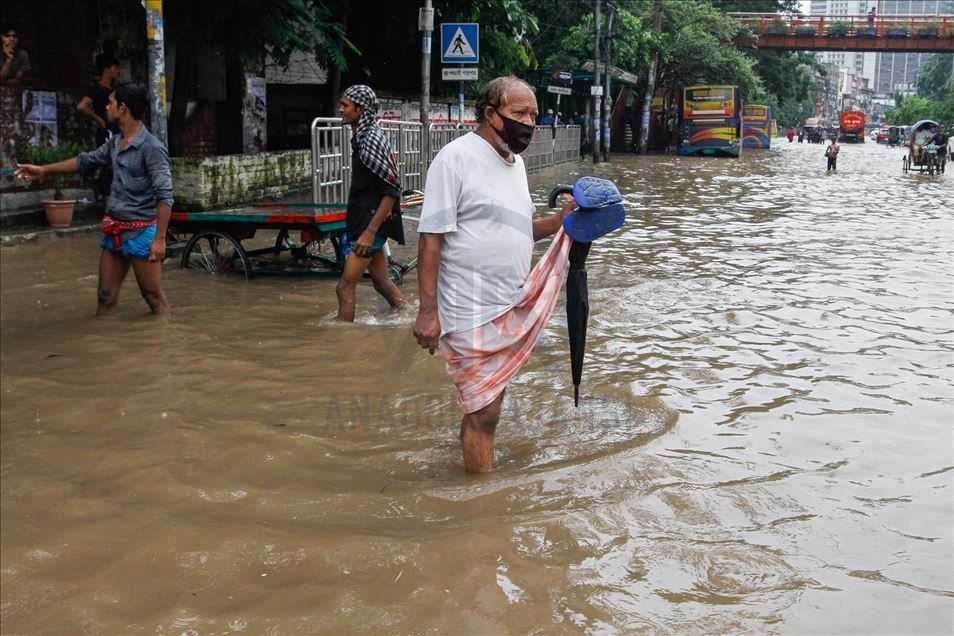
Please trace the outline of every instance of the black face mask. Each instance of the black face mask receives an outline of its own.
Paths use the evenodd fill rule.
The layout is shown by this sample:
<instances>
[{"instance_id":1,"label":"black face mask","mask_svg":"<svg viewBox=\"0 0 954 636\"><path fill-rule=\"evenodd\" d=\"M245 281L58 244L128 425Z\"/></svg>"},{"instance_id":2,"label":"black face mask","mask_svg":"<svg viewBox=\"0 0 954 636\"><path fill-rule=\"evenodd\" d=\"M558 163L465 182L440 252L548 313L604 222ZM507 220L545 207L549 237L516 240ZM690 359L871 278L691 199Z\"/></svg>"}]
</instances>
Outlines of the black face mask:
<instances>
[{"instance_id":1,"label":"black face mask","mask_svg":"<svg viewBox=\"0 0 954 636\"><path fill-rule=\"evenodd\" d=\"M498 137L516 154L523 152L530 144L535 127L507 117L502 115L498 110L494 109L504 124L503 130L500 131L494 130Z\"/></svg>"}]
</instances>

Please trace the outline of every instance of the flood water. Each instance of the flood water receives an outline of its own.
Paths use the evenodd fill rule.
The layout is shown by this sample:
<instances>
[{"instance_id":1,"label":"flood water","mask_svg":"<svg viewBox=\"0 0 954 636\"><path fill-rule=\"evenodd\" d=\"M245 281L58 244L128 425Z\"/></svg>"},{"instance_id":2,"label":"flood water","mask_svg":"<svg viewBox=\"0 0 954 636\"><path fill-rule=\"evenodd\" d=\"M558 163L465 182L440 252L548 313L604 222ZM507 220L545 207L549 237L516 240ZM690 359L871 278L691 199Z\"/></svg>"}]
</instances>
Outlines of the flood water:
<instances>
[{"instance_id":1,"label":"flood water","mask_svg":"<svg viewBox=\"0 0 954 636\"><path fill-rule=\"evenodd\" d=\"M415 313L391 313L367 282L359 288L357 324L335 325L334 280L299 278L220 279L167 264L164 281L175 314L168 321L150 318L130 276L123 291L119 318L94 319L98 236L87 234L4 248L0 254L2 281L2 554L2 634L451 633L630 633L951 634L954 628L954 172L938 178L900 173L901 150L870 144L843 147L837 174L825 174L823 146L782 142L769 152L749 151L741 160L614 156L611 165L567 164L529 177L542 213L551 186L587 173L616 179L628 202L628 224L593 247L589 259L591 320L580 408L573 408L563 300L531 361L509 386L497 442L496 471L483 479L464 475L457 439L459 415L441 358L420 352L410 332ZM414 272L402 285L408 299L418 299Z\"/></svg>"}]
</instances>

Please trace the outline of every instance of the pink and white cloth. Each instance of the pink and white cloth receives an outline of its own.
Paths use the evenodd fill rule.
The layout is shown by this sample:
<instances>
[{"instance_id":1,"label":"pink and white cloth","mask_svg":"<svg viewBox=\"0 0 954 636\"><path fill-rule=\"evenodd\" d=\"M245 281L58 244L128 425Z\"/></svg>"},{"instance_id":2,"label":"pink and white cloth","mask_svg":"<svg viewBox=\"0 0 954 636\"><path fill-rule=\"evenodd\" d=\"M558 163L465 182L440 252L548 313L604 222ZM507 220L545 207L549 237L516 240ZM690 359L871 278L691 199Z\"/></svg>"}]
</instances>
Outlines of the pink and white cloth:
<instances>
[{"instance_id":1,"label":"pink and white cloth","mask_svg":"<svg viewBox=\"0 0 954 636\"><path fill-rule=\"evenodd\" d=\"M473 413L492 403L503 391L510 380L529 359L553 313L568 267L568 255L572 241L561 228L545 254L529 273L521 295L511 309L493 320L468 331L447 333L441 336L440 344L448 373L458 390L458 404L465 413Z\"/></svg>"}]
</instances>

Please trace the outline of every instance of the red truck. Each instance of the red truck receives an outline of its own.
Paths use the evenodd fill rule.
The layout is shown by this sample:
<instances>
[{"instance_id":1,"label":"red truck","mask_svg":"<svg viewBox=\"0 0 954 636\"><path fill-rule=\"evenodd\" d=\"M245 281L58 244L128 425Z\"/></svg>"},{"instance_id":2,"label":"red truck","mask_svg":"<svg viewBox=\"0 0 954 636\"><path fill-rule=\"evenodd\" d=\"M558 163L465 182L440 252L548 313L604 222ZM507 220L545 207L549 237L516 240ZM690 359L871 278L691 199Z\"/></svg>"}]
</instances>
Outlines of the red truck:
<instances>
[{"instance_id":1,"label":"red truck","mask_svg":"<svg viewBox=\"0 0 954 636\"><path fill-rule=\"evenodd\" d=\"M865 125L866 119L864 113L853 111L844 111L839 114L839 141L849 143L864 143L865 139Z\"/></svg>"}]
</instances>

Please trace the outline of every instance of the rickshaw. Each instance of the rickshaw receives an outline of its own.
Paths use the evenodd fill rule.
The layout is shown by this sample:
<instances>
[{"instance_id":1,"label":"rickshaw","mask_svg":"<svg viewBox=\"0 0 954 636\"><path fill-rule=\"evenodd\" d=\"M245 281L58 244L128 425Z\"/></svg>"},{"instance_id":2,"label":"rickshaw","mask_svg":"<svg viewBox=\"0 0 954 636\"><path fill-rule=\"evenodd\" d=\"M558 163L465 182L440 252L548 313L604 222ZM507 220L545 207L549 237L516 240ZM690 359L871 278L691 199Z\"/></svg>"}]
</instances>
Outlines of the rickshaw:
<instances>
[{"instance_id":1,"label":"rickshaw","mask_svg":"<svg viewBox=\"0 0 954 636\"><path fill-rule=\"evenodd\" d=\"M932 138L938 127L938 123L932 120L921 120L912 126L911 131L909 152L904 161L902 166L904 173L917 168L919 173L927 172L932 176L940 167L937 151L931 152L924 147L928 140Z\"/></svg>"},{"instance_id":2,"label":"rickshaw","mask_svg":"<svg viewBox=\"0 0 954 636\"><path fill-rule=\"evenodd\" d=\"M886 136L886 143L890 146L896 146L901 143L902 135L902 127L893 125L887 127Z\"/></svg>"}]
</instances>

